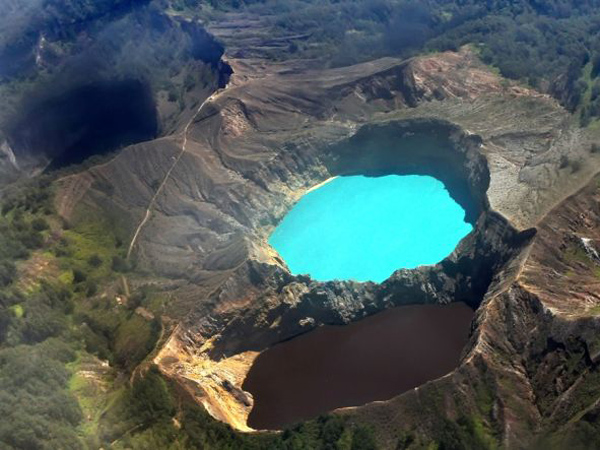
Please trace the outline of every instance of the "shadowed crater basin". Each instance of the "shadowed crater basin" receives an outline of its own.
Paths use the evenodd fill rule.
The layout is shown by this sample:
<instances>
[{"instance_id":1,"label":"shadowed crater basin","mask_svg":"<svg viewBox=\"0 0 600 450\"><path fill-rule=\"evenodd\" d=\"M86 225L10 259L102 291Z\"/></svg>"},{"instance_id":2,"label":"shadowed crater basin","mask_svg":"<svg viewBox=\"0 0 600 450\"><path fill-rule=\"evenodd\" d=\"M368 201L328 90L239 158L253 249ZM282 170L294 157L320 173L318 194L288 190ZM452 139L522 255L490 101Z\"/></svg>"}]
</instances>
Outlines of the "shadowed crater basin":
<instances>
[{"instance_id":1,"label":"shadowed crater basin","mask_svg":"<svg viewBox=\"0 0 600 450\"><path fill-rule=\"evenodd\" d=\"M356 176L339 177L306 194L285 217L270 237L270 243L284 259L293 274L308 274L314 279L321 281L340 279L381 282L388 278L395 270L403 268L411 269L423 265L435 264L451 253L461 239L473 229L472 225L466 222L464 209L453 200L442 182L430 176L416 175L392 175L377 177Z\"/></svg>"},{"instance_id":2,"label":"shadowed crater basin","mask_svg":"<svg viewBox=\"0 0 600 450\"><path fill-rule=\"evenodd\" d=\"M450 372L458 365L461 352L468 339L473 310L462 302L445 306L433 305L415 305L393 308L346 326L324 326L301 336L274 346L258 356L243 385L243 389L253 394L255 402L247 424L256 429L277 429L340 407L355 406L378 400L385 400Z\"/></svg>"},{"instance_id":3,"label":"shadowed crater basin","mask_svg":"<svg viewBox=\"0 0 600 450\"><path fill-rule=\"evenodd\" d=\"M31 100L7 127L7 137L19 161L44 157L51 162L50 169L56 169L73 164L77 164L92 156L104 154L127 145L151 139L157 136L159 124L155 105L150 87L138 80L127 80L96 82L74 88L46 98Z\"/></svg>"}]
</instances>

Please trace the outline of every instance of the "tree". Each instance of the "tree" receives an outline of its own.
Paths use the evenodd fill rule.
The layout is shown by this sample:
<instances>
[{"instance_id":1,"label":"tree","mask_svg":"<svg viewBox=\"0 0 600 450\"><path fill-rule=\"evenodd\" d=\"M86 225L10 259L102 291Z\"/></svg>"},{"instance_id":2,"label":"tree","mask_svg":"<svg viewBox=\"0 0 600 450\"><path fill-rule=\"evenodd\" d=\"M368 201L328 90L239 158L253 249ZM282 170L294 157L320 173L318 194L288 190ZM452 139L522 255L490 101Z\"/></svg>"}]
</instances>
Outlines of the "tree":
<instances>
[{"instance_id":1,"label":"tree","mask_svg":"<svg viewBox=\"0 0 600 450\"><path fill-rule=\"evenodd\" d=\"M175 412L175 407L167 386L160 372L156 366L151 366L147 373L142 377L137 377L131 392L131 406L132 414L142 422L147 424L159 421L170 421Z\"/></svg>"},{"instance_id":2,"label":"tree","mask_svg":"<svg viewBox=\"0 0 600 450\"><path fill-rule=\"evenodd\" d=\"M101 257L96 253L93 253L88 259L88 264L94 268L98 268L102 263L103 261Z\"/></svg>"},{"instance_id":3,"label":"tree","mask_svg":"<svg viewBox=\"0 0 600 450\"><path fill-rule=\"evenodd\" d=\"M49 226L46 220L40 217L38 217L33 220L32 219L31 225L34 231L40 232L48 229L50 227Z\"/></svg>"},{"instance_id":4,"label":"tree","mask_svg":"<svg viewBox=\"0 0 600 450\"><path fill-rule=\"evenodd\" d=\"M74 269L73 270L73 282L76 283L80 283L84 282L87 278L87 276L83 270L76 268Z\"/></svg>"},{"instance_id":5,"label":"tree","mask_svg":"<svg viewBox=\"0 0 600 450\"><path fill-rule=\"evenodd\" d=\"M112 262L111 266L114 271L119 272L126 272L130 270L130 268L128 262L121 257L119 256L114 256L112 260Z\"/></svg>"},{"instance_id":6,"label":"tree","mask_svg":"<svg viewBox=\"0 0 600 450\"><path fill-rule=\"evenodd\" d=\"M0 287L5 287L11 284L14 280L16 276L16 268L14 264L10 261L6 260L2 260L0 263Z\"/></svg>"}]
</instances>

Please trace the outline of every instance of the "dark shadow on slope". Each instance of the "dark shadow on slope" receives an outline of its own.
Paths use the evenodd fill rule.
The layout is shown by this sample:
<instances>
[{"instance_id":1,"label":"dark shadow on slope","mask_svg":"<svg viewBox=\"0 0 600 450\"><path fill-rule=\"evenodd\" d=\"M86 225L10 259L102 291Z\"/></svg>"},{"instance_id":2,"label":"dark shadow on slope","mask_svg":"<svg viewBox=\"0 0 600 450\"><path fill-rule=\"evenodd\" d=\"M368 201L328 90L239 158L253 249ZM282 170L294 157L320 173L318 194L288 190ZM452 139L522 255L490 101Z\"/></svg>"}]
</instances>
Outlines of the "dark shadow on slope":
<instances>
[{"instance_id":1,"label":"dark shadow on slope","mask_svg":"<svg viewBox=\"0 0 600 450\"><path fill-rule=\"evenodd\" d=\"M55 169L82 162L90 156L103 154L126 145L154 138L158 132L158 116L150 88L140 81L133 80L114 82L99 82L76 88L57 96L33 103L12 123L7 132L8 139L12 148L17 152L43 154L53 161L49 169Z\"/></svg>"}]
</instances>

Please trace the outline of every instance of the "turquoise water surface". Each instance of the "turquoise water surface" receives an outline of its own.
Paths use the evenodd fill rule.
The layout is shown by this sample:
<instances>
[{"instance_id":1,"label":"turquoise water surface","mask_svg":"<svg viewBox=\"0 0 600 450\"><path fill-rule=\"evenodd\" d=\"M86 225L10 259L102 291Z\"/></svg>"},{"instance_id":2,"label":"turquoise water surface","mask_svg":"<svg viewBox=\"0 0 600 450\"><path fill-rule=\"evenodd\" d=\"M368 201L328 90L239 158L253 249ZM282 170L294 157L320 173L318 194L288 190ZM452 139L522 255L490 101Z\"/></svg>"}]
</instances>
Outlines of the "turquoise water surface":
<instances>
[{"instance_id":1,"label":"turquoise water surface","mask_svg":"<svg viewBox=\"0 0 600 450\"><path fill-rule=\"evenodd\" d=\"M269 242L285 260L293 274L308 274L314 279L322 281L337 279L348 279L381 282L390 276L395 270L437 263L451 253L460 240L472 230L472 226L464 221L465 211L450 196L442 182L432 177L412 175L408 176L391 175L382 177L349 176L337 178L302 197L282 221L270 237Z\"/></svg>"}]
</instances>

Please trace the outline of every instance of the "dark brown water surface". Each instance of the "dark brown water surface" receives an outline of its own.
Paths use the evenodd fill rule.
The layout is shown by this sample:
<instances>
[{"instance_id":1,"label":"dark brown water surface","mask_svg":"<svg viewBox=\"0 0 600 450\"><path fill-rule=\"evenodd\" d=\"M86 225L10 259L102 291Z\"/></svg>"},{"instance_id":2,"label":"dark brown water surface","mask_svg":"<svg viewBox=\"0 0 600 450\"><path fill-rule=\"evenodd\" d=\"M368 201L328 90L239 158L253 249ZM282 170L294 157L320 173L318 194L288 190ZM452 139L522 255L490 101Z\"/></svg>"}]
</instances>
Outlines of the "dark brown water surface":
<instances>
[{"instance_id":1,"label":"dark brown water surface","mask_svg":"<svg viewBox=\"0 0 600 450\"><path fill-rule=\"evenodd\" d=\"M393 308L346 326L326 326L270 348L259 356L253 365L243 385L243 389L253 394L255 402L247 424L254 429L277 429L340 407L361 405L376 400L385 400L450 372L458 365L460 354L468 338L474 311L462 302L446 306L418 305Z\"/></svg>"}]
</instances>

